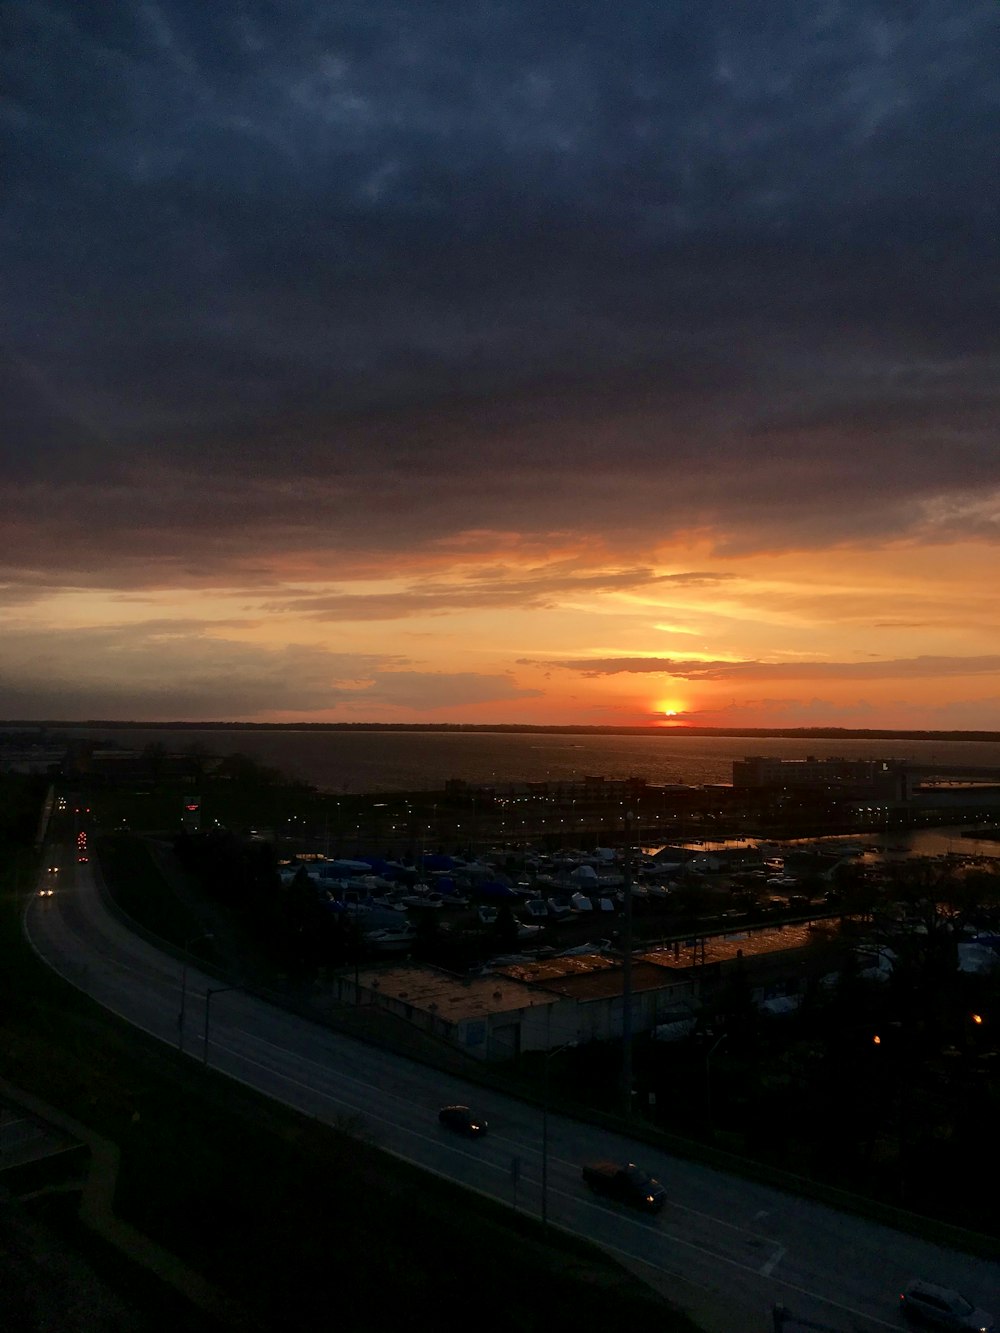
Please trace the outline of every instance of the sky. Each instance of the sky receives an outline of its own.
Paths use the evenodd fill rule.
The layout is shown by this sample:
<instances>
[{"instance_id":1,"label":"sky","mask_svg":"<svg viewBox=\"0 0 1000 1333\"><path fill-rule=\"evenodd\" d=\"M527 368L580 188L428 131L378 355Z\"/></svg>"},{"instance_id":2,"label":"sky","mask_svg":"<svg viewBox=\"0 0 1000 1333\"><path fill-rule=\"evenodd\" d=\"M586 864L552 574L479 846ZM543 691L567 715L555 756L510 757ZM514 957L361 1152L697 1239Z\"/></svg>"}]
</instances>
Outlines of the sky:
<instances>
[{"instance_id":1,"label":"sky","mask_svg":"<svg viewBox=\"0 0 1000 1333\"><path fill-rule=\"evenodd\" d=\"M7 0L0 54L0 302L0 718L1000 729L1000 286L1000 9L995 0L487 0L103 0Z\"/></svg>"}]
</instances>

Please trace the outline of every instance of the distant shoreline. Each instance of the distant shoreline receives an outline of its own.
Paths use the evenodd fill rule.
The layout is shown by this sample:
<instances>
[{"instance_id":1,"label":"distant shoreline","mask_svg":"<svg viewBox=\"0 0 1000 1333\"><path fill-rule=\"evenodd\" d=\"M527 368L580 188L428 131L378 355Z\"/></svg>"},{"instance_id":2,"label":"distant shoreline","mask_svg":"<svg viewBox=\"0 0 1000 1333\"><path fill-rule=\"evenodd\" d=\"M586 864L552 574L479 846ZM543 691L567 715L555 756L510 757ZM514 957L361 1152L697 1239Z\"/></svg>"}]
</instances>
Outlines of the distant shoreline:
<instances>
[{"instance_id":1,"label":"distant shoreline","mask_svg":"<svg viewBox=\"0 0 1000 1333\"><path fill-rule=\"evenodd\" d=\"M984 730L907 730L824 727L798 728L751 728L684 726L601 726L579 725L330 722L129 721L92 719L88 720L0 720L0 729L63 731L100 729L105 730L341 732L380 732L500 734L554 734L577 735L698 736L816 740L861 740L1000 741L1000 732Z\"/></svg>"}]
</instances>

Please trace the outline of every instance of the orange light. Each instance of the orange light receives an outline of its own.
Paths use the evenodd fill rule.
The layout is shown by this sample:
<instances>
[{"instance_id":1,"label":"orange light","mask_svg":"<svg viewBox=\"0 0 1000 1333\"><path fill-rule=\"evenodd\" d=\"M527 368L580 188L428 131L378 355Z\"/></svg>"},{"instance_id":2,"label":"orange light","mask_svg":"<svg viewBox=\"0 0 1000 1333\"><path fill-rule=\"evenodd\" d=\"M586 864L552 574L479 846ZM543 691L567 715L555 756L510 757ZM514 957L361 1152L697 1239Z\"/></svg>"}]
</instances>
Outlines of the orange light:
<instances>
[{"instance_id":1,"label":"orange light","mask_svg":"<svg viewBox=\"0 0 1000 1333\"><path fill-rule=\"evenodd\" d=\"M983 1023L983 1019L981 1015L974 1012L971 1016L973 1023L977 1025L981 1025Z\"/></svg>"},{"instance_id":2,"label":"orange light","mask_svg":"<svg viewBox=\"0 0 1000 1333\"><path fill-rule=\"evenodd\" d=\"M877 1045L881 1045L881 1040L880 1036L876 1034L873 1038L873 1044Z\"/></svg>"}]
</instances>

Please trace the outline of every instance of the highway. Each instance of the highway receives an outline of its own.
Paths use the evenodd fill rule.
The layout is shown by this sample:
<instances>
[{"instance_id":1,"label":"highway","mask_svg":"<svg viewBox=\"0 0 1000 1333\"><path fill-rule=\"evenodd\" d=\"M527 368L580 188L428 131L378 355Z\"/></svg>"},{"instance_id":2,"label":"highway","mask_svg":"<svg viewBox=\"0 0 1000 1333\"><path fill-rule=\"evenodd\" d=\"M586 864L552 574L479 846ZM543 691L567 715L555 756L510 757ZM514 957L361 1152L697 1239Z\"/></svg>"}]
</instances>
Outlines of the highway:
<instances>
[{"instance_id":1,"label":"highway","mask_svg":"<svg viewBox=\"0 0 1000 1333\"><path fill-rule=\"evenodd\" d=\"M900 1286L916 1275L960 1290L974 1303L1000 1314L1000 1263L972 1258L795 1196L684 1160L553 1113L548 1118L547 1214L549 1222L614 1251L714 1333L770 1333L775 1302L814 1324L844 1333L900 1327L897 1305ZM542 1210L542 1117L538 1108L483 1090L311 1023L188 967L183 1046L190 1059L201 1061L285 1104L369 1139L392 1154L539 1217ZM25 911L25 929L33 948L54 970L101 1004L156 1038L177 1047L183 970L181 963L126 929L101 901L91 864L77 865L74 884L45 897L33 896ZM592 1157L635 1161L666 1185L669 1201L661 1214L649 1218L591 1195L580 1180L580 1163ZM437 1109L448 1102L469 1102L489 1118L490 1134L472 1142L454 1135L437 1124ZM204 1040L206 1005L211 1004L207 1051Z\"/></svg>"}]
</instances>

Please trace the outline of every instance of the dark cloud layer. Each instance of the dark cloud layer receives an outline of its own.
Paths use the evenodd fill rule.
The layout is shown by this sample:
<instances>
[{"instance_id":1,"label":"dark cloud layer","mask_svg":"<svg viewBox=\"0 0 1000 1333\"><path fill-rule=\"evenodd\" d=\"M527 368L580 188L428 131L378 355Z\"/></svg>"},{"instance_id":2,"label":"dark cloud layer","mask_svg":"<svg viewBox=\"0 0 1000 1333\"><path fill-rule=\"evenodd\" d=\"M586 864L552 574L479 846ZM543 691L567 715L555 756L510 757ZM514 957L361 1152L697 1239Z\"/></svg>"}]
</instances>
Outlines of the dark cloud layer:
<instances>
[{"instance_id":1,"label":"dark cloud layer","mask_svg":"<svg viewBox=\"0 0 1000 1333\"><path fill-rule=\"evenodd\" d=\"M924 655L913 658L854 662L837 662L785 661L781 662L688 660L653 657L637 658L593 658L540 662L520 659L519 664L561 668L590 676L615 675L624 673L661 675L695 681L824 680L879 680L934 679L1000 674L1000 655L953 657Z\"/></svg>"},{"instance_id":2,"label":"dark cloud layer","mask_svg":"<svg viewBox=\"0 0 1000 1333\"><path fill-rule=\"evenodd\" d=\"M436 710L530 698L538 691L521 687L507 674L420 671L404 657L381 654L339 653L313 645L291 643L277 650L224 638L232 622L166 621L65 630L56 637L44 631L10 631L5 635L3 669L0 673L0 718L89 718L129 720L154 717L192 720L252 718L265 711L299 719L337 707L362 718L380 710L418 708L433 716Z\"/></svg>"},{"instance_id":3,"label":"dark cloud layer","mask_svg":"<svg viewBox=\"0 0 1000 1333\"><path fill-rule=\"evenodd\" d=\"M747 7L720 0L469 4L164 0L91 6L68 0L11 0L2 63L7 170L0 230L6 334L0 391L11 419L2 439L0 568L131 586L209 577L269 580L267 550L306 553L335 570L474 530L604 534L608 545L640 554L654 536L711 530L720 551L826 545L850 539L998 537L996 490L998 137L1000 88L995 0L791 0Z\"/></svg>"}]
</instances>

